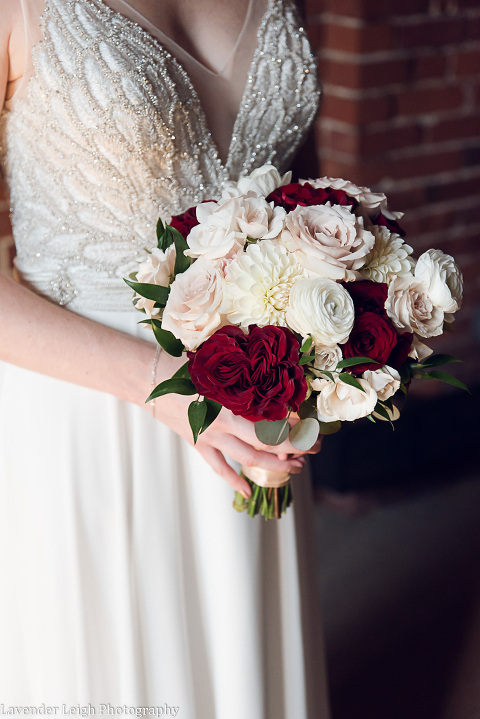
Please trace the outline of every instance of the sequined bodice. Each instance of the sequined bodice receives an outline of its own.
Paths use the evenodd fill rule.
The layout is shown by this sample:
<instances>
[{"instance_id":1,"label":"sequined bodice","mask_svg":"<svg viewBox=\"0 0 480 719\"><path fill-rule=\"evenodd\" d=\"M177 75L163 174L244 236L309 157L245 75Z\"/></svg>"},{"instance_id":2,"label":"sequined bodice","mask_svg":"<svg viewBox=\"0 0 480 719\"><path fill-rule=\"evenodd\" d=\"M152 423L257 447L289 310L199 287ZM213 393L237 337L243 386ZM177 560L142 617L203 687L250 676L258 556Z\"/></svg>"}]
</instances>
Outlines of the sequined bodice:
<instances>
[{"instance_id":1,"label":"sequined bodice","mask_svg":"<svg viewBox=\"0 0 480 719\"><path fill-rule=\"evenodd\" d=\"M47 0L43 23L43 38L33 50L34 74L29 83L27 96L1 117L0 134L5 174L10 190L18 269L25 280L40 292L73 309L130 309L131 292L121 280L136 268L138 260L155 245L155 225L159 215L166 219L205 199L218 196L224 181L242 176L268 161L285 170L315 114L319 95L311 51L290 0L270 0L258 32L257 44L226 162L222 162L208 129L201 104L188 76L177 60L140 26L110 8L101 0Z\"/></svg>"}]
</instances>

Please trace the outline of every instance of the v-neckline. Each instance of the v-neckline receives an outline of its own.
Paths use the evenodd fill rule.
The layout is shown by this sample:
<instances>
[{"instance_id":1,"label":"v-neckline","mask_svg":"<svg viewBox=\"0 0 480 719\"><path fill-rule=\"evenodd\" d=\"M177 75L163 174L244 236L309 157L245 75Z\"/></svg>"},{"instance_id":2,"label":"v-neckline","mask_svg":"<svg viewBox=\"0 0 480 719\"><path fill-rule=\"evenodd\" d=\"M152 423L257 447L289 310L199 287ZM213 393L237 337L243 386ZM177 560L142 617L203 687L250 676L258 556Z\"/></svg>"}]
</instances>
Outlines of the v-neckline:
<instances>
[{"instance_id":1,"label":"v-neckline","mask_svg":"<svg viewBox=\"0 0 480 719\"><path fill-rule=\"evenodd\" d=\"M248 4L245 16L239 33L221 68L217 71L213 70L178 43L154 24L144 15L124 0L118 0L122 3L139 19L138 23L127 15L110 7L107 2L103 3L113 11L123 16L127 19L131 19L155 39L168 51L169 45L175 48L175 54L177 52L185 57L204 71L210 76L216 78L221 78L226 69L232 60L243 38L252 14L253 6L255 0L248 0Z\"/></svg>"},{"instance_id":2,"label":"v-neckline","mask_svg":"<svg viewBox=\"0 0 480 719\"><path fill-rule=\"evenodd\" d=\"M254 74L258 59L262 53L261 48L266 25L270 16L279 0L267 0L267 6L257 29L255 50L246 77L246 81L239 107L234 123L232 134L225 161L220 156L218 147L209 128L206 114L198 93L188 73L179 59L168 50L157 37L134 20L121 12L109 6L106 0L79 0L84 3L96 5L98 9L111 17L116 17L127 27L136 29L145 44L151 45L161 54L170 60L183 78L192 100L198 108L198 119L209 144L208 151L212 153L215 164L219 167L224 179L230 179L229 171L232 159L233 150L238 136L241 136L242 125L246 108L253 84L251 79Z\"/></svg>"}]
</instances>

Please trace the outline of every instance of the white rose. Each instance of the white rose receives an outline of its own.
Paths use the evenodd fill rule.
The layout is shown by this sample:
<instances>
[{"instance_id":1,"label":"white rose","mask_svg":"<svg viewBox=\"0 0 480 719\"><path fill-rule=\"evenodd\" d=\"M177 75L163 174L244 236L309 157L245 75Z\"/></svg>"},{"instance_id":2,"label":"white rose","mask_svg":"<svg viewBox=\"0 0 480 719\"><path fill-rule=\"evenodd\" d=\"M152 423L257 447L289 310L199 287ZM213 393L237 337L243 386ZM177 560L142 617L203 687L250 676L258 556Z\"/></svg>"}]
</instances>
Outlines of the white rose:
<instances>
[{"instance_id":1,"label":"white rose","mask_svg":"<svg viewBox=\"0 0 480 719\"><path fill-rule=\"evenodd\" d=\"M288 172L282 176L274 166L267 164L254 170L251 174L241 179L237 182L230 181L225 183L222 195L222 200L226 199L230 197L235 197L249 193L254 193L258 196L265 197L278 187L290 183L291 179L292 173Z\"/></svg>"},{"instance_id":2,"label":"white rose","mask_svg":"<svg viewBox=\"0 0 480 719\"><path fill-rule=\"evenodd\" d=\"M312 335L315 345L323 345L332 346L338 343L346 342L352 329L355 316L353 300L348 292L340 285L326 278L318 277L300 279L292 286L286 317L287 324L295 331L305 337Z\"/></svg>"},{"instance_id":3,"label":"white rose","mask_svg":"<svg viewBox=\"0 0 480 719\"><path fill-rule=\"evenodd\" d=\"M245 252L239 253L229 265L226 272L225 291L225 298L229 302L228 319L230 323L246 327L253 323L262 327L268 325L285 326L286 321L285 317L291 289L295 282L306 275L305 271L293 254L288 253L285 248L267 239L248 246Z\"/></svg>"},{"instance_id":4,"label":"white rose","mask_svg":"<svg viewBox=\"0 0 480 719\"><path fill-rule=\"evenodd\" d=\"M176 254L174 245L170 245L165 252L157 248L153 249L145 261L140 264L136 277L136 282L153 284L165 287L169 286L173 277ZM154 307L155 301L136 295L134 299L135 307L140 310L144 309L148 318L155 317L161 313L161 309Z\"/></svg>"},{"instance_id":5,"label":"white rose","mask_svg":"<svg viewBox=\"0 0 480 719\"><path fill-rule=\"evenodd\" d=\"M368 370L363 373L363 377L376 392L379 400L384 401L388 399L396 393L400 387L401 381L398 371L386 365L381 368L373 371Z\"/></svg>"},{"instance_id":6,"label":"white rose","mask_svg":"<svg viewBox=\"0 0 480 719\"><path fill-rule=\"evenodd\" d=\"M319 370L326 370L328 371L336 369L337 365L343 358L342 351L338 344L332 346L328 346L319 344L315 346L315 356L314 367Z\"/></svg>"},{"instance_id":7,"label":"white rose","mask_svg":"<svg viewBox=\"0 0 480 719\"><path fill-rule=\"evenodd\" d=\"M385 308L389 317L400 333L409 332L414 332L422 337L426 338L442 334L444 318L444 312L434 304L427 293L427 285L413 277L398 277L393 280L389 286L387 299L385 303Z\"/></svg>"},{"instance_id":8,"label":"white rose","mask_svg":"<svg viewBox=\"0 0 480 719\"><path fill-rule=\"evenodd\" d=\"M317 400L317 415L320 422L352 421L371 414L377 402L377 394L367 381L363 379L358 380L364 391L344 382L337 376L335 380L317 379L312 382L312 389L320 391Z\"/></svg>"},{"instance_id":9,"label":"white rose","mask_svg":"<svg viewBox=\"0 0 480 719\"><path fill-rule=\"evenodd\" d=\"M223 287L224 277L221 264L218 265L202 258L193 263L184 273L177 276L171 287L169 296L163 314L162 328L171 332L182 341L187 350L194 350L214 333L223 324Z\"/></svg>"},{"instance_id":10,"label":"white rose","mask_svg":"<svg viewBox=\"0 0 480 719\"><path fill-rule=\"evenodd\" d=\"M364 229L362 219L355 216L348 207L328 204L307 207L299 206L286 215L285 229L281 236L281 242L291 251L296 253L299 261L308 271L337 281L355 279L354 271L360 269L365 263L365 258L375 243L372 233Z\"/></svg>"},{"instance_id":11,"label":"white rose","mask_svg":"<svg viewBox=\"0 0 480 719\"><path fill-rule=\"evenodd\" d=\"M213 260L232 256L242 250L248 236L255 239L264 238L276 238L283 229L285 212L282 208L274 208L263 199L254 196L248 197L241 196L229 199L221 203L203 203L197 207L197 217L199 224L191 229L188 239L189 250L185 251L186 255L193 257L203 257Z\"/></svg>"},{"instance_id":12,"label":"white rose","mask_svg":"<svg viewBox=\"0 0 480 719\"><path fill-rule=\"evenodd\" d=\"M314 180L300 180L301 185L307 182L315 188L332 188L338 190L343 190L347 195L356 199L369 218L375 218L380 212L387 218L393 220L399 220L403 215L403 213L390 211L388 207L386 195L382 193L375 193L369 188L356 185L350 181L339 178L322 177Z\"/></svg>"},{"instance_id":13,"label":"white rose","mask_svg":"<svg viewBox=\"0 0 480 719\"><path fill-rule=\"evenodd\" d=\"M361 271L362 276L375 282L384 283L389 283L393 276L412 276L414 265L414 261L410 256L413 250L410 246L406 244L398 234L390 232L386 227L378 226L374 226L370 228L375 238L375 244L367 256L365 266Z\"/></svg>"},{"instance_id":14,"label":"white rose","mask_svg":"<svg viewBox=\"0 0 480 719\"><path fill-rule=\"evenodd\" d=\"M415 270L415 277L427 285L427 293L434 304L446 313L451 313L456 311L460 308L462 300L463 286L462 274L452 257L439 250L430 249L419 257Z\"/></svg>"}]
</instances>

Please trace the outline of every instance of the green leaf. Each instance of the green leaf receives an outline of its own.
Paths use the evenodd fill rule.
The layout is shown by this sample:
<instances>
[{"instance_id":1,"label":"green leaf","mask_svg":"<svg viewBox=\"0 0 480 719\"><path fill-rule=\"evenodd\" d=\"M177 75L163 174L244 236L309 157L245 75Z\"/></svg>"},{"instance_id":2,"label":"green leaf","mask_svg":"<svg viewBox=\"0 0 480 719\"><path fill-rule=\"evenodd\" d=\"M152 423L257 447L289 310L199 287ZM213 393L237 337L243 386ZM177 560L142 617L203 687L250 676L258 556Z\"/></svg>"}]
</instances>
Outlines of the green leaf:
<instances>
[{"instance_id":1,"label":"green leaf","mask_svg":"<svg viewBox=\"0 0 480 719\"><path fill-rule=\"evenodd\" d=\"M446 372L436 371L426 372L421 375L422 378L435 379L443 382L465 391L471 394L469 388L462 382L456 378Z\"/></svg>"},{"instance_id":2,"label":"green leaf","mask_svg":"<svg viewBox=\"0 0 480 719\"><path fill-rule=\"evenodd\" d=\"M161 218L159 218L156 227L157 245L159 249L165 252L168 247L173 243L173 239L167 229L168 226L164 226Z\"/></svg>"},{"instance_id":3,"label":"green leaf","mask_svg":"<svg viewBox=\"0 0 480 719\"><path fill-rule=\"evenodd\" d=\"M254 423L255 432L258 439L264 444L273 446L280 444L288 437L289 429L289 424L287 419L273 421L263 420Z\"/></svg>"},{"instance_id":4,"label":"green leaf","mask_svg":"<svg viewBox=\"0 0 480 719\"><path fill-rule=\"evenodd\" d=\"M337 421L331 422L325 423L327 422L320 422L320 434L325 435L329 435L337 433L341 429L342 423L338 419Z\"/></svg>"},{"instance_id":5,"label":"green leaf","mask_svg":"<svg viewBox=\"0 0 480 719\"><path fill-rule=\"evenodd\" d=\"M199 434L202 430L207 411L207 406L205 401L195 400L188 406L188 417L194 440L194 444L196 444Z\"/></svg>"},{"instance_id":6,"label":"green leaf","mask_svg":"<svg viewBox=\"0 0 480 719\"><path fill-rule=\"evenodd\" d=\"M339 374L339 378L344 382L362 391L363 392L365 392L365 390L357 379L350 374L345 372L343 372Z\"/></svg>"},{"instance_id":7,"label":"green leaf","mask_svg":"<svg viewBox=\"0 0 480 719\"><path fill-rule=\"evenodd\" d=\"M152 324L152 320L150 319L144 319L146 320L141 320L136 324Z\"/></svg>"},{"instance_id":8,"label":"green leaf","mask_svg":"<svg viewBox=\"0 0 480 719\"><path fill-rule=\"evenodd\" d=\"M310 350L313 344L313 338L310 336L304 341L300 349L301 354L302 353L308 353Z\"/></svg>"},{"instance_id":9,"label":"green leaf","mask_svg":"<svg viewBox=\"0 0 480 719\"><path fill-rule=\"evenodd\" d=\"M351 358L347 358L340 361L337 365L336 369L339 370L345 368L350 367L361 364L367 363L380 364L371 358L367 357L353 357Z\"/></svg>"},{"instance_id":10,"label":"green leaf","mask_svg":"<svg viewBox=\"0 0 480 719\"><path fill-rule=\"evenodd\" d=\"M304 365L314 360L315 360L315 355L303 355L299 360L299 365Z\"/></svg>"},{"instance_id":11,"label":"green leaf","mask_svg":"<svg viewBox=\"0 0 480 719\"><path fill-rule=\"evenodd\" d=\"M402 365L402 366L399 371L401 382L405 385L408 383L412 376L412 374L411 363L407 362Z\"/></svg>"},{"instance_id":12,"label":"green leaf","mask_svg":"<svg viewBox=\"0 0 480 719\"><path fill-rule=\"evenodd\" d=\"M307 451L314 445L318 438L319 432L319 423L317 419L313 418L307 418L295 424L291 429L289 435L289 439L292 445L297 449L301 451Z\"/></svg>"},{"instance_id":13,"label":"green leaf","mask_svg":"<svg viewBox=\"0 0 480 719\"><path fill-rule=\"evenodd\" d=\"M184 347L181 341L176 338L171 332L162 328L160 321L152 318L152 328L157 341L163 349L171 355L176 357L180 357L184 351Z\"/></svg>"},{"instance_id":14,"label":"green leaf","mask_svg":"<svg viewBox=\"0 0 480 719\"><path fill-rule=\"evenodd\" d=\"M373 413L379 415L385 419L386 420L390 422L391 418L387 409L384 407L378 401L373 411Z\"/></svg>"},{"instance_id":15,"label":"green leaf","mask_svg":"<svg viewBox=\"0 0 480 719\"><path fill-rule=\"evenodd\" d=\"M205 401L207 408L206 416L202 427L201 432L202 433L213 423L218 416L222 408L222 405L205 397Z\"/></svg>"},{"instance_id":16,"label":"green leaf","mask_svg":"<svg viewBox=\"0 0 480 719\"><path fill-rule=\"evenodd\" d=\"M304 400L300 406L298 412L299 417L303 420L311 417L316 418L317 414L316 401L310 401L310 397L308 400Z\"/></svg>"},{"instance_id":17,"label":"green leaf","mask_svg":"<svg viewBox=\"0 0 480 719\"><path fill-rule=\"evenodd\" d=\"M373 418L371 414L369 415L368 415L365 417L373 423L376 423L375 419Z\"/></svg>"},{"instance_id":18,"label":"green leaf","mask_svg":"<svg viewBox=\"0 0 480 719\"><path fill-rule=\"evenodd\" d=\"M142 283L134 282L124 278L124 281L137 293L141 296L159 303L163 308L167 301L170 289L162 286L148 283Z\"/></svg>"},{"instance_id":19,"label":"green leaf","mask_svg":"<svg viewBox=\"0 0 480 719\"><path fill-rule=\"evenodd\" d=\"M184 379L191 379L188 367L189 367L189 361L188 361L178 369L174 374L171 379L175 379L179 378Z\"/></svg>"},{"instance_id":20,"label":"green leaf","mask_svg":"<svg viewBox=\"0 0 480 719\"><path fill-rule=\"evenodd\" d=\"M174 268L174 272L175 276L184 272L190 267L191 262L191 258L185 255L183 251L188 250L188 245L187 243L179 231L172 227L168 226L167 227L172 236L176 251L176 256Z\"/></svg>"},{"instance_id":21,"label":"green leaf","mask_svg":"<svg viewBox=\"0 0 480 719\"><path fill-rule=\"evenodd\" d=\"M197 394L197 391L191 380L176 378L171 378L164 381L155 387L149 396L146 401L147 402L158 397L160 397L170 393L175 393L183 395L192 395Z\"/></svg>"},{"instance_id":22,"label":"green leaf","mask_svg":"<svg viewBox=\"0 0 480 719\"><path fill-rule=\"evenodd\" d=\"M421 363L421 367L433 367L453 363L458 363L463 361L450 355L444 354L430 356Z\"/></svg>"}]
</instances>

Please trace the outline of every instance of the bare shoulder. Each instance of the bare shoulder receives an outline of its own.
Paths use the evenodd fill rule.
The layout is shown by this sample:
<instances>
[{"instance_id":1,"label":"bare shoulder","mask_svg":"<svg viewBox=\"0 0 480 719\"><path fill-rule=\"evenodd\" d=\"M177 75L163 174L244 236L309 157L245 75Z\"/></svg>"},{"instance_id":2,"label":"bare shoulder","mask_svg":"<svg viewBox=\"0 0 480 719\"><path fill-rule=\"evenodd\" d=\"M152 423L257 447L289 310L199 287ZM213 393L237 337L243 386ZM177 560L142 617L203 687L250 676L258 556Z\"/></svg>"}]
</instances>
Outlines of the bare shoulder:
<instances>
[{"instance_id":1,"label":"bare shoulder","mask_svg":"<svg viewBox=\"0 0 480 719\"><path fill-rule=\"evenodd\" d=\"M0 107L3 106L4 98L11 95L10 90L15 87L14 83L22 74L24 70L25 40L24 24L22 6L20 0L0 0Z\"/></svg>"}]
</instances>

